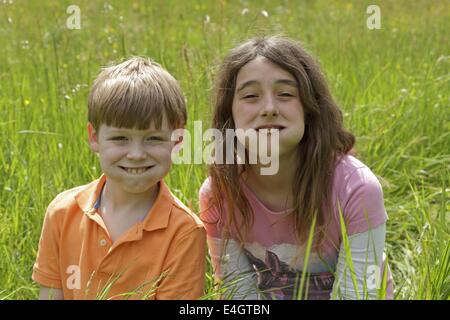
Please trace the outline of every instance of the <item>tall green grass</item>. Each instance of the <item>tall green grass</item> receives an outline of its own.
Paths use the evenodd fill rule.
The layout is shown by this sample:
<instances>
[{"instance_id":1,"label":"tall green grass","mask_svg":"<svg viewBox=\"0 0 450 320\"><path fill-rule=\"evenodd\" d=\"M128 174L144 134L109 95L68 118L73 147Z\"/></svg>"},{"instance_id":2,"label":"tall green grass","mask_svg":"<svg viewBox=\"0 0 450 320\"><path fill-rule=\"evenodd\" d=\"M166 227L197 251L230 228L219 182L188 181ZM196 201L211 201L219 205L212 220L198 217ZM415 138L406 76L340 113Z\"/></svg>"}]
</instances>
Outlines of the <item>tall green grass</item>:
<instances>
[{"instance_id":1,"label":"tall green grass","mask_svg":"<svg viewBox=\"0 0 450 320\"><path fill-rule=\"evenodd\" d=\"M95 156L89 151L86 132L87 96L91 84L100 67L132 55L145 55L156 59L179 80L187 98L190 130L194 120L203 120L207 129L211 114L210 91L217 65L228 49L250 36L279 33L301 40L322 65L332 91L345 114L345 124L357 137L358 156L379 176L384 188L385 204L389 216L386 247L394 279L397 299L448 299L450 295L449 239L450 121L449 81L450 51L448 31L450 27L450 5L448 1L378 1L381 11L381 30L368 30L366 24L368 1L286 1L276 5L271 1L248 2L208 1L54 1L0 1L0 191L0 299L34 299L39 291L30 279L45 208L55 195L63 190L89 182L100 175L99 165ZM206 175L205 165L174 165L167 181L176 195L194 209L198 209L197 192ZM81 30L66 29L67 7L75 3L81 8ZM211 266L208 262L207 293L214 296ZM268 18L260 13L267 10ZM249 13L241 14L245 7Z\"/></svg>"}]
</instances>

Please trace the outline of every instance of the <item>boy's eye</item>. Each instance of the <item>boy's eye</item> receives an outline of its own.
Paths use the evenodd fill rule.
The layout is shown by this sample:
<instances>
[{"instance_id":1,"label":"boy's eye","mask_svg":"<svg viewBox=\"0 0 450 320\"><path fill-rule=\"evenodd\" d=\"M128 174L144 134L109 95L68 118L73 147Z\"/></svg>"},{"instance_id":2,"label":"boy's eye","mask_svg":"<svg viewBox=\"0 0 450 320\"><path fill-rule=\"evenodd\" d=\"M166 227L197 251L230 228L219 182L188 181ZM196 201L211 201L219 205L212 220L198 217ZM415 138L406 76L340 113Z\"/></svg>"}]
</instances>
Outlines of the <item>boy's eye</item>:
<instances>
[{"instance_id":1,"label":"boy's eye","mask_svg":"<svg viewBox=\"0 0 450 320\"><path fill-rule=\"evenodd\" d=\"M163 141L163 138L158 136L153 136L148 138L147 139L147 140L152 141Z\"/></svg>"},{"instance_id":2,"label":"boy's eye","mask_svg":"<svg viewBox=\"0 0 450 320\"><path fill-rule=\"evenodd\" d=\"M109 140L118 141L123 141L127 140L127 138L123 136L117 136L113 137Z\"/></svg>"}]
</instances>

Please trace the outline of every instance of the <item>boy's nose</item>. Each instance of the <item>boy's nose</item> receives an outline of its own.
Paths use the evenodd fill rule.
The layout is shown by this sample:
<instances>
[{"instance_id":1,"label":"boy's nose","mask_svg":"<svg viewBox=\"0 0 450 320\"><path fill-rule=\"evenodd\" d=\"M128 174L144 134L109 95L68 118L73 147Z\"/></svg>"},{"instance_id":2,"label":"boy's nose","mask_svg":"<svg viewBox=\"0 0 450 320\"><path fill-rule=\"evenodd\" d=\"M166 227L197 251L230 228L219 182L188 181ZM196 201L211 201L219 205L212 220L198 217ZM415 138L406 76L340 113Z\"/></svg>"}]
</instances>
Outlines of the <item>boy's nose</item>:
<instances>
[{"instance_id":1,"label":"boy's nose","mask_svg":"<svg viewBox=\"0 0 450 320\"><path fill-rule=\"evenodd\" d=\"M145 159L147 156L147 154L144 148L139 144L133 144L127 154L127 158L131 160L138 160Z\"/></svg>"}]
</instances>

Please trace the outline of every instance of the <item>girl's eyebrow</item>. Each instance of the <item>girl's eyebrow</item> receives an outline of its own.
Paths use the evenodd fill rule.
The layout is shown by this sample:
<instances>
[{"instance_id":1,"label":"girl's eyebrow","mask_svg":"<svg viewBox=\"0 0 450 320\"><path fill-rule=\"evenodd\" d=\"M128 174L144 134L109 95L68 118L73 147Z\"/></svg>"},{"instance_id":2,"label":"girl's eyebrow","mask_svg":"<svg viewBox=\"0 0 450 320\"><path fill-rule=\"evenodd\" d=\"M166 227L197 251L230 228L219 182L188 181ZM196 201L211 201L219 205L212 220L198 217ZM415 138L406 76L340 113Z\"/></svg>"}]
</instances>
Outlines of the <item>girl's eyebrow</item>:
<instances>
[{"instance_id":1,"label":"girl's eyebrow","mask_svg":"<svg viewBox=\"0 0 450 320\"><path fill-rule=\"evenodd\" d=\"M276 81L277 85L279 83L284 84L295 87L296 89L297 87L297 82L289 79L281 79Z\"/></svg>"},{"instance_id":2,"label":"girl's eyebrow","mask_svg":"<svg viewBox=\"0 0 450 320\"><path fill-rule=\"evenodd\" d=\"M297 88L297 82L293 80L289 79L279 79L274 83L279 84L284 84ZM236 91L236 93L240 92L242 90L251 85L258 84L258 81L254 80L249 80L240 85Z\"/></svg>"},{"instance_id":3,"label":"girl's eyebrow","mask_svg":"<svg viewBox=\"0 0 450 320\"><path fill-rule=\"evenodd\" d=\"M236 92L239 92L245 88L251 85L259 83L255 80L250 80L248 81L247 81L240 85L238 89L237 88Z\"/></svg>"}]
</instances>

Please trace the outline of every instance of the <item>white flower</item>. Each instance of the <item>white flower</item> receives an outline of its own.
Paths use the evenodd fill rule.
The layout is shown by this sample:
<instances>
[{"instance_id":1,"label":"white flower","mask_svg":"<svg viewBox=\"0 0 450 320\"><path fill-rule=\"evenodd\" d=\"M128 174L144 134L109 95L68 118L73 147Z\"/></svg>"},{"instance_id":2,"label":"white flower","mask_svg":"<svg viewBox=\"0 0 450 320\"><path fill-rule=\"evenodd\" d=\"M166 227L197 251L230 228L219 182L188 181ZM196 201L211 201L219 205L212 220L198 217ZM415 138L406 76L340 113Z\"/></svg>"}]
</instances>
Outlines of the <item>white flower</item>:
<instances>
[{"instance_id":1,"label":"white flower","mask_svg":"<svg viewBox=\"0 0 450 320\"><path fill-rule=\"evenodd\" d=\"M205 18L204 23L207 24L210 22L210 18L209 15L206 15Z\"/></svg>"},{"instance_id":2,"label":"white flower","mask_svg":"<svg viewBox=\"0 0 450 320\"><path fill-rule=\"evenodd\" d=\"M241 15L245 15L248 14L249 10L248 8L244 8L241 12Z\"/></svg>"},{"instance_id":3,"label":"white flower","mask_svg":"<svg viewBox=\"0 0 450 320\"><path fill-rule=\"evenodd\" d=\"M104 4L104 11L112 11L114 9L111 4L110 4L106 2Z\"/></svg>"},{"instance_id":4,"label":"white flower","mask_svg":"<svg viewBox=\"0 0 450 320\"><path fill-rule=\"evenodd\" d=\"M436 63L445 62L446 62L450 59L450 55L448 56L442 56L444 55L440 56L437 60Z\"/></svg>"},{"instance_id":5,"label":"white flower","mask_svg":"<svg viewBox=\"0 0 450 320\"><path fill-rule=\"evenodd\" d=\"M266 10L262 10L261 12L261 16L262 15L267 18L269 15L267 11Z\"/></svg>"}]
</instances>

